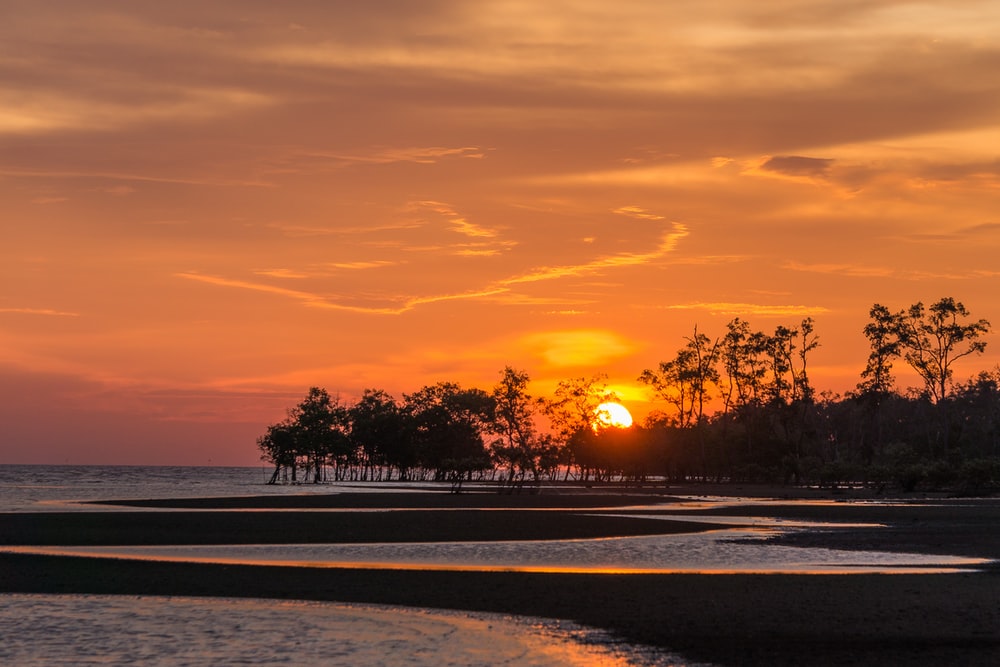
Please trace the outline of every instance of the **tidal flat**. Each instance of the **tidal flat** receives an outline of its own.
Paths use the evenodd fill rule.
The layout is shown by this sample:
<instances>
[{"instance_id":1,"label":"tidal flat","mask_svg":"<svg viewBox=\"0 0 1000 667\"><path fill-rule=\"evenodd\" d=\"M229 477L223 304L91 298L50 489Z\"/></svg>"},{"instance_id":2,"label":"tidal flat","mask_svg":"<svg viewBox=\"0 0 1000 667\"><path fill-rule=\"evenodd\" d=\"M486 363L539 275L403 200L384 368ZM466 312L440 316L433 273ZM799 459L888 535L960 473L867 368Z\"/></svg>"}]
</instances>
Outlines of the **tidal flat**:
<instances>
[{"instance_id":1,"label":"tidal flat","mask_svg":"<svg viewBox=\"0 0 1000 667\"><path fill-rule=\"evenodd\" d=\"M577 489L562 487L538 495L504 496L485 490L455 496L440 491L362 492L236 498L128 501L129 506L104 506L98 511L0 513L0 541L6 547L237 545L496 543L515 541L596 540L699 534L740 527L739 518L803 527L764 533L763 546L921 554L964 558L936 573L770 573L724 572L688 573L525 571L514 569L391 568L377 563L325 567L149 560L5 552L0 555L0 591L7 593L173 596L315 601L443 609L560 619L603 630L621 641L677 652L687 663L856 665L869 664L1000 664L1000 505L997 499L879 499L834 497L810 491L795 494L786 489Z\"/></svg>"}]
</instances>

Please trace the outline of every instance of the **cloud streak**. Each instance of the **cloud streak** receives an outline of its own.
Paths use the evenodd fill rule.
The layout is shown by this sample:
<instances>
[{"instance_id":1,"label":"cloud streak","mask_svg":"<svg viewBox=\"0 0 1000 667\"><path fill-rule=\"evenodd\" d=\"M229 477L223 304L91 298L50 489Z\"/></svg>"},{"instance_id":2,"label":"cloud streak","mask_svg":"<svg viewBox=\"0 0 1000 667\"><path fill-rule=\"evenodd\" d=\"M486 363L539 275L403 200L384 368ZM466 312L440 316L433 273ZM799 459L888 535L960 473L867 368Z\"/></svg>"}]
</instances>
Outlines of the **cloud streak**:
<instances>
[{"instance_id":1,"label":"cloud streak","mask_svg":"<svg viewBox=\"0 0 1000 667\"><path fill-rule=\"evenodd\" d=\"M78 317L81 315L75 312L69 312L43 308L0 308L0 314L29 315L63 317Z\"/></svg>"},{"instance_id":2,"label":"cloud streak","mask_svg":"<svg viewBox=\"0 0 1000 667\"><path fill-rule=\"evenodd\" d=\"M597 273L610 269L645 265L662 258L674 251L679 241L689 235L687 227L680 223L673 223L671 231L663 234L658 245L654 250L644 253L620 253L591 260L580 264L543 267L532 270L520 275L501 280L499 284L508 285L532 283Z\"/></svg>"},{"instance_id":3,"label":"cloud streak","mask_svg":"<svg viewBox=\"0 0 1000 667\"><path fill-rule=\"evenodd\" d=\"M801 317L820 315L830 312L828 308L820 306L766 304L715 302L705 303L699 302L662 306L668 310L690 310L705 311L714 315L737 316L784 317L792 316Z\"/></svg>"},{"instance_id":4,"label":"cloud streak","mask_svg":"<svg viewBox=\"0 0 1000 667\"><path fill-rule=\"evenodd\" d=\"M483 288L451 293L389 299L399 305L391 306L369 306L346 304L333 298L311 292L272 285L190 272L176 273L177 277L217 286L250 290L287 298L300 302L308 307L374 315L400 315L421 306L441 302L498 298L509 304L520 303L570 304L583 302L563 297L542 299L509 294L514 286L590 275L621 268L642 266L664 258L676 248L678 242L689 234L684 224L673 223L671 231L663 234L655 249L645 253L621 253L597 258L580 264L540 267L522 274L490 282ZM343 268L373 268L373 263L350 263ZM274 277L287 278L289 274L280 270Z\"/></svg>"}]
</instances>

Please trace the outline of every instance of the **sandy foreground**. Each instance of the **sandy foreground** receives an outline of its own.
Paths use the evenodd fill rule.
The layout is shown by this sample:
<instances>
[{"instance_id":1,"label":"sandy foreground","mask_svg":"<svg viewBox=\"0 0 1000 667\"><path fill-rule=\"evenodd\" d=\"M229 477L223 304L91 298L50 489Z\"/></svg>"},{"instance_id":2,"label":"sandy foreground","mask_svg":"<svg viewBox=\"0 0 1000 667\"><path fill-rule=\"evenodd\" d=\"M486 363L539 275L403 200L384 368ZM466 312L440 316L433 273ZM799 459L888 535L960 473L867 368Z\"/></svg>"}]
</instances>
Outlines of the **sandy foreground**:
<instances>
[{"instance_id":1,"label":"sandy foreground","mask_svg":"<svg viewBox=\"0 0 1000 667\"><path fill-rule=\"evenodd\" d=\"M210 596L318 600L430 607L559 618L609 630L628 641L663 647L693 660L728 665L1000 665L1000 567L972 573L921 575L586 574L305 568L153 562L0 553L0 592ZM710 528L695 521L699 513L883 523L887 527L798 533L780 539L784 544L922 552L1000 559L1000 499L918 500L875 506L836 501L809 505L750 505L693 511L690 522L584 515L579 509L612 513L618 508L672 500L661 491L616 490L611 492L561 490L540 495L412 493L350 494L142 502L142 511L0 514L0 545L101 545L214 544L563 539L695 531ZM789 496L788 491L722 487L737 496ZM314 509L409 508L402 512L318 512ZM654 512L673 512L669 504ZM697 489L715 495L719 489Z\"/></svg>"}]
</instances>

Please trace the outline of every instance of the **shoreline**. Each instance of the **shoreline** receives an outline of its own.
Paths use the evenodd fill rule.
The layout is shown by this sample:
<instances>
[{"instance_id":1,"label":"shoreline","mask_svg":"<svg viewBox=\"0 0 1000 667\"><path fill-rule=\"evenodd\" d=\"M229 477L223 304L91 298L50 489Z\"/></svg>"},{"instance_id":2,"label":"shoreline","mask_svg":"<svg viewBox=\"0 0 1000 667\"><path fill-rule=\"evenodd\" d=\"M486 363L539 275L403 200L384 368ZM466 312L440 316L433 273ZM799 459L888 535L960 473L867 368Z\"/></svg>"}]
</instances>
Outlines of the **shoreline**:
<instances>
[{"instance_id":1,"label":"shoreline","mask_svg":"<svg viewBox=\"0 0 1000 667\"><path fill-rule=\"evenodd\" d=\"M163 562L4 553L0 555L0 592L13 593L190 596L310 600L458 610L562 619L608 631L620 639L679 653L686 659L724 665L762 664L789 665L1000 664L1000 568L994 566L975 573L927 574L667 574L593 574L315 568ZM689 510L691 523L614 516L636 498L618 496L615 505L597 492L520 497L491 494L363 494L378 511L312 511L302 507L279 510L228 511L217 509L218 499L185 500L183 509L166 511L178 501L157 501L157 510L0 514L0 541L4 544L98 544L195 543L201 540L284 543L334 541L375 542L501 540L516 534L532 539L666 533L719 527L696 523L699 515L760 515L854 521L861 515L874 517L887 528L806 531L779 538L804 545L911 550L1000 559L1000 499L951 503L923 500L896 505L816 504L762 504ZM321 496L270 496L268 502L280 506L292 497L314 503L357 505L365 499L334 493L320 501ZM665 495L642 494L646 500L666 503L651 512L676 512ZM393 501L409 503L407 511L384 511Z\"/></svg>"}]
</instances>

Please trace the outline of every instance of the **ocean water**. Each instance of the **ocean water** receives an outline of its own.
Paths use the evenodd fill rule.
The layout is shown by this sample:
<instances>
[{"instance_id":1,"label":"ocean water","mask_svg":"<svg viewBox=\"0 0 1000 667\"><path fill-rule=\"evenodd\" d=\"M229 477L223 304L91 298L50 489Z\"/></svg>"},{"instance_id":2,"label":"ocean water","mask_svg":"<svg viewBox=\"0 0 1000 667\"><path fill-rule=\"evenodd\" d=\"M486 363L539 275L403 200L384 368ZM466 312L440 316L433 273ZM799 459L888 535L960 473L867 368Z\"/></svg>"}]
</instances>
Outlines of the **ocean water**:
<instances>
[{"instance_id":1,"label":"ocean water","mask_svg":"<svg viewBox=\"0 0 1000 667\"><path fill-rule=\"evenodd\" d=\"M272 469L268 467L113 466L25 465L0 465L0 511L101 511L101 506L78 505L82 502L97 500L237 496L315 493L331 493L331 484L266 485Z\"/></svg>"}]
</instances>

